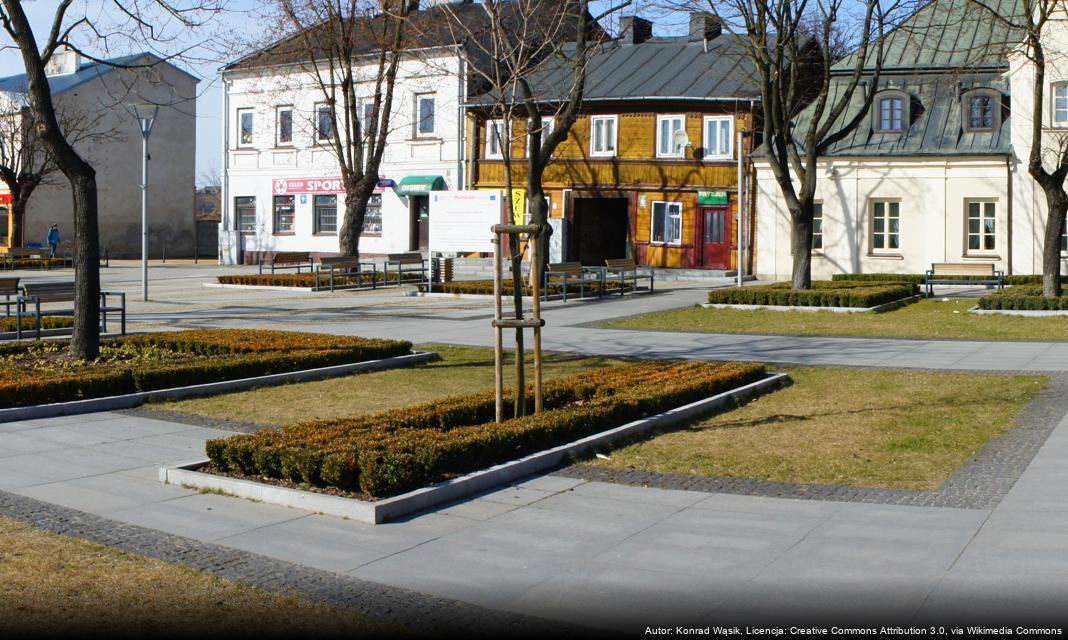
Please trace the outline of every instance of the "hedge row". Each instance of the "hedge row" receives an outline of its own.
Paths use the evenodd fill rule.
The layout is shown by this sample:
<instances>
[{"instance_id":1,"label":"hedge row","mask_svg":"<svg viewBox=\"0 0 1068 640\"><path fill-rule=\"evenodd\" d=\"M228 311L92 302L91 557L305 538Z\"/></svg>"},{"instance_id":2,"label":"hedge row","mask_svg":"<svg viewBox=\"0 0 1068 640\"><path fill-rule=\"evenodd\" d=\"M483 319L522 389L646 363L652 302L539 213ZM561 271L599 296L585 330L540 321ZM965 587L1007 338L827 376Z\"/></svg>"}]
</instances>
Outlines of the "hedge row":
<instances>
[{"instance_id":1,"label":"hedge row","mask_svg":"<svg viewBox=\"0 0 1068 640\"><path fill-rule=\"evenodd\" d=\"M915 284L923 284L926 275L918 274L836 274L832 277L832 281L877 282L903 282ZM1042 275L1009 275L1004 277L1005 284L1014 286L1024 285L1042 284ZM954 279L958 279L963 282L988 279L988 277L978 276L954 276Z\"/></svg>"},{"instance_id":2,"label":"hedge row","mask_svg":"<svg viewBox=\"0 0 1068 640\"><path fill-rule=\"evenodd\" d=\"M493 422L494 402L493 393L473 394L364 417L291 425L280 430L208 441L206 451L216 469L350 491L359 490L370 496L387 496L449 477L486 468L747 384L766 376L763 365L692 363L644 363L607 368L545 383L545 412L499 423Z\"/></svg>"},{"instance_id":3,"label":"hedge row","mask_svg":"<svg viewBox=\"0 0 1068 640\"><path fill-rule=\"evenodd\" d=\"M73 326L73 318L68 316L45 316L41 318L41 329L48 329L68 328ZM14 317L0 317L0 332L15 332L17 329L17 319ZM23 331L32 331L36 329L37 321L36 317L23 317L21 321Z\"/></svg>"},{"instance_id":4,"label":"hedge row","mask_svg":"<svg viewBox=\"0 0 1068 640\"><path fill-rule=\"evenodd\" d=\"M863 281L840 281L814 281L810 290L792 290L787 282L772 285L717 289L709 292L708 301L713 304L762 305L816 307L846 307L869 308L915 296L918 291L916 284L901 282L874 283Z\"/></svg>"},{"instance_id":5,"label":"hedge row","mask_svg":"<svg viewBox=\"0 0 1068 640\"><path fill-rule=\"evenodd\" d=\"M89 363L77 368L53 370L21 368L17 363L0 363L0 407L21 406L100 397L295 371L398 356L410 353L411 344L407 342L260 330L198 330L130 336L102 341L105 346L128 346L160 349L165 354L179 353L194 354L191 358L148 359L142 358L126 361ZM11 345L0 350L0 355L11 358L23 355L31 347L24 345Z\"/></svg>"},{"instance_id":6,"label":"hedge row","mask_svg":"<svg viewBox=\"0 0 1068 640\"><path fill-rule=\"evenodd\" d=\"M324 288L329 286L330 282L329 277L323 276L318 276L310 274L266 274L224 275L216 276L220 284L240 285L313 288L317 287ZM398 278L397 273L390 273L388 279L384 273L380 272L376 274L365 274L358 276L334 276L334 286L348 286L356 284L370 285L373 279L375 283L396 282Z\"/></svg>"},{"instance_id":7,"label":"hedge row","mask_svg":"<svg viewBox=\"0 0 1068 640\"><path fill-rule=\"evenodd\" d=\"M1042 286L1018 286L980 298L978 303L979 309L992 310L1068 310L1068 296L1063 295L1059 297L1046 297L1042 295Z\"/></svg>"},{"instance_id":8,"label":"hedge row","mask_svg":"<svg viewBox=\"0 0 1068 640\"><path fill-rule=\"evenodd\" d=\"M22 259L16 259L12 261L0 263L0 268L13 270L34 269L42 269L63 268L70 263L62 258L54 258L34 259L24 258Z\"/></svg>"},{"instance_id":9,"label":"hedge row","mask_svg":"<svg viewBox=\"0 0 1068 640\"><path fill-rule=\"evenodd\" d=\"M445 283L433 283L433 291L437 293L489 295L494 293L493 280L475 280L471 281L457 281ZM598 284L586 284L582 286L573 282L568 282L567 287L568 295L578 295L584 291L587 296L595 295L598 290ZM549 294L561 294L564 289L563 280L555 279L549 282ZM511 278L502 282L502 293L508 296L513 295L514 290ZM606 284L609 289L618 293L618 285L610 281ZM533 295L531 286L524 286L524 296ZM627 291L632 288L628 284Z\"/></svg>"}]
</instances>

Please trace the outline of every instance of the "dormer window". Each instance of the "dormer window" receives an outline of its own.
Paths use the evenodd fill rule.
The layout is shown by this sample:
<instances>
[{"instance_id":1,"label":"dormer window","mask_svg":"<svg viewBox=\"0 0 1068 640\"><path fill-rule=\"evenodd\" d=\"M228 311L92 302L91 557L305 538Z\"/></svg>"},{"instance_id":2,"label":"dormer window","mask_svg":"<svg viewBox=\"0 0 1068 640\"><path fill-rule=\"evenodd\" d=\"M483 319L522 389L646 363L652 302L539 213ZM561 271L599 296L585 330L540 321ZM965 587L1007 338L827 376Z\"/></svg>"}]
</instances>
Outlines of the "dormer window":
<instances>
[{"instance_id":1,"label":"dormer window","mask_svg":"<svg viewBox=\"0 0 1068 640\"><path fill-rule=\"evenodd\" d=\"M995 91L984 89L976 89L965 93L963 97L962 110L964 131L978 133L995 131L1000 124L1000 95Z\"/></svg>"},{"instance_id":2,"label":"dormer window","mask_svg":"<svg viewBox=\"0 0 1068 640\"><path fill-rule=\"evenodd\" d=\"M909 96L905 92L894 90L880 92L875 99L874 130L878 133L899 133L904 132L909 122Z\"/></svg>"}]
</instances>

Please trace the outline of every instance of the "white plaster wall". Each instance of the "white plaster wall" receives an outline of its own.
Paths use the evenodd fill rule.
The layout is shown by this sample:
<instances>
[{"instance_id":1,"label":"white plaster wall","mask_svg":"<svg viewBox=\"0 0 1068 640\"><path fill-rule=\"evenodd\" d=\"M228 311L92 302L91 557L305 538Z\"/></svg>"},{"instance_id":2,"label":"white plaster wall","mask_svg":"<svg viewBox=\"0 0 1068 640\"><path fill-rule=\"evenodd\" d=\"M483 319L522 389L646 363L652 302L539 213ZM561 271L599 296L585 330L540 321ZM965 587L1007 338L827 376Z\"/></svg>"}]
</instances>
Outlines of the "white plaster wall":
<instances>
[{"instance_id":1,"label":"white plaster wall","mask_svg":"<svg viewBox=\"0 0 1068 640\"><path fill-rule=\"evenodd\" d=\"M837 159L832 162L837 177L827 177L832 164L826 161L820 164L816 199L823 203L823 250L813 254L812 266L814 279L828 279L838 273L923 273L934 262L971 262L994 263L998 269L1007 270L1009 234L1008 213L1009 196L1007 170L1003 160L974 158L949 161L904 158L891 160ZM770 169L766 164L757 164L757 209L756 268L758 277L767 280L788 280L792 270L789 214ZM970 255L965 251L966 204L967 199L989 199L997 202L997 250L988 254ZM901 221L900 250L892 254L871 251L870 203L872 199L899 200Z\"/></svg>"}]
</instances>

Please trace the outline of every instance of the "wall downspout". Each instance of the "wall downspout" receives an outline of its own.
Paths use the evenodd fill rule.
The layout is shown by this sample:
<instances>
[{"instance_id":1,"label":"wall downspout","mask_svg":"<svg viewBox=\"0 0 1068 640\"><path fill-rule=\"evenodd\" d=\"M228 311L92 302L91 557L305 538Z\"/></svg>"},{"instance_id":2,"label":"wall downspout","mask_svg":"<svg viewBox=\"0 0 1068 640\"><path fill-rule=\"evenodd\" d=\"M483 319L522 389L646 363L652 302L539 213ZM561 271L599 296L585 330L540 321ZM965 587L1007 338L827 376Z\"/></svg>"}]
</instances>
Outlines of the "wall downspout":
<instances>
[{"instance_id":1,"label":"wall downspout","mask_svg":"<svg viewBox=\"0 0 1068 640\"><path fill-rule=\"evenodd\" d=\"M467 162L466 152L467 146L466 132L467 128L465 103L466 99L466 62L462 48L457 48L458 64L458 138L457 145L458 157L457 161L458 179L458 190L467 190L467 174L466 170Z\"/></svg>"},{"instance_id":2,"label":"wall downspout","mask_svg":"<svg viewBox=\"0 0 1068 640\"><path fill-rule=\"evenodd\" d=\"M1010 154L1006 159L1007 183L1007 256L1006 275L1013 275L1013 208L1014 194L1013 182L1014 178L1012 164L1012 155Z\"/></svg>"},{"instance_id":3,"label":"wall downspout","mask_svg":"<svg viewBox=\"0 0 1068 640\"><path fill-rule=\"evenodd\" d=\"M227 237L236 237L236 234L231 235L231 213L229 205L229 171L228 154L230 129L229 102L229 92L230 82L221 74L220 79L222 83L222 111L223 133L222 139L221 162L220 207L221 208L220 233ZM219 255L220 262L226 264L231 256L236 256L236 249L230 248L230 256Z\"/></svg>"}]
</instances>

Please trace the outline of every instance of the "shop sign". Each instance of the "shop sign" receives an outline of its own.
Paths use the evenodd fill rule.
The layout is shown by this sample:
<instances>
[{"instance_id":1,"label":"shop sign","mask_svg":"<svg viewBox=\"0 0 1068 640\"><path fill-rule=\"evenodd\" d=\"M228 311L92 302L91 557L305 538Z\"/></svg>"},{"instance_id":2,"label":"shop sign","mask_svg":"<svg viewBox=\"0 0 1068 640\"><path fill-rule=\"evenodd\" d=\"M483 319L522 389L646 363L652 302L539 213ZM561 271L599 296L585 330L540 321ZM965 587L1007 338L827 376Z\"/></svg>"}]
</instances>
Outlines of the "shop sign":
<instances>
[{"instance_id":1,"label":"shop sign","mask_svg":"<svg viewBox=\"0 0 1068 640\"><path fill-rule=\"evenodd\" d=\"M0 205L11 205L13 201L12 194L8 193L0 193Z\"/></svg>"},{"instance_id":2,"label":"shop sign","mask_svg":"<svg viewBox=\"0 0 1068 640\"><path fill-rule=\"evenodd\" d=\"M729 194L725 191L698 191L698 204L703 205L725 205L729 204Z\"/></svg>"},{"instance_id":3,"label":"shop sign","mask_svg":"<svg viewBox=\"0 0 1068 640\"><path fill-rule=\"evenodd\" d=\"M329 177L327 178L278 178L274 180L274 188L273 193L277 195L296 194L300 193L311 194L335 194L345 192L341 177Z\"/></svg>"}]
</instances>

